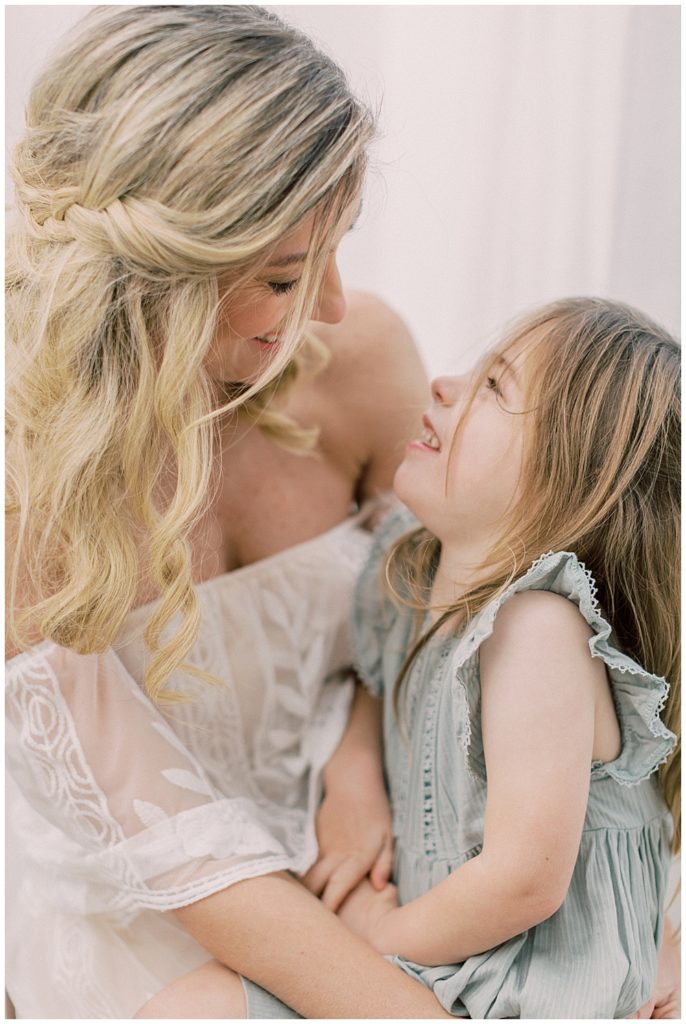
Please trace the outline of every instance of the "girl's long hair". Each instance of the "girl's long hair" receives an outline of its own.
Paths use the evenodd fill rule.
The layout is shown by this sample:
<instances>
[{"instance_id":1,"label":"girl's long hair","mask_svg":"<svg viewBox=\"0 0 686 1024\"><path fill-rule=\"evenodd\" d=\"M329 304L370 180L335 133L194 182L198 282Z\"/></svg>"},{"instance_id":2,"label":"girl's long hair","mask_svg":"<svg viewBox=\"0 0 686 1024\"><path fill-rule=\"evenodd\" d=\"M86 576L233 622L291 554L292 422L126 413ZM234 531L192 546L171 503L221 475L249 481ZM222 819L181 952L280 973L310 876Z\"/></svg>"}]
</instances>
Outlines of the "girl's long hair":
<instances>
[{"instance_id":1,"label":"girl's long hair","mask_svg":"<svg viewBox=\"0 0 686 1024\"><path fill-rule=\"evenodd\" d=\"M145 677L149 694L157 699L170 673L179 667L197 635L199 612L191 575L189 532L207 506L216 477L218 418L241 408L290 448L307 448L311 437L266 404L271 395L293 377L309 345L305 337L340 216L360 192L373 125L369 112L352 96L341 70L303 35L260 7L244 5L98 7L38 81L29 100L26 135L16 150L14 168L19 223L10 236L7 266L8 373L9 625L12 642L23 647L37 635L81 653L104 651L114 642L144 577L153 580L161 596L144 634L152 655ZM220 397L203 367L221 311L219 279L226 290L222 302L259 270L276 244L310 212L316 214L308 256L277 351L252 384ZM163 466L172 476L171 488L163 482Z\"/></svg>"},{"instance_id":2,"label":"girl's long hair","mask_svg":"<svg viewBox=\"0 0 686 1024\"><path fill-rule=\"evenodd\" d=\"M525 572L536 558L549 551L572 550L591 572L598 587L597 598L623 650L651 672L666 678L671 689L662 716L666 726L680 737L680 345L642 313L622 304L589 297L554 302L518 324L498 352L522 346L531 354L531 371L524 417L525 447L518 497L511 507L501 536L481 566L478 579L454 605L445 609L429 631L416 642L402 669L396 689L396 708L401 685L421 648L446 622L464 623ZM425 608L431 580L440 552L440 542L423 528L401 538L390 552L385 575L395 598L418 609ZM659 771L660 782L675 823L674 848L680 845L680 744ZM475 376L467 409L488 375L493 373L494 360L485 360L483 374Z\"/></svg>"}]
</instances>

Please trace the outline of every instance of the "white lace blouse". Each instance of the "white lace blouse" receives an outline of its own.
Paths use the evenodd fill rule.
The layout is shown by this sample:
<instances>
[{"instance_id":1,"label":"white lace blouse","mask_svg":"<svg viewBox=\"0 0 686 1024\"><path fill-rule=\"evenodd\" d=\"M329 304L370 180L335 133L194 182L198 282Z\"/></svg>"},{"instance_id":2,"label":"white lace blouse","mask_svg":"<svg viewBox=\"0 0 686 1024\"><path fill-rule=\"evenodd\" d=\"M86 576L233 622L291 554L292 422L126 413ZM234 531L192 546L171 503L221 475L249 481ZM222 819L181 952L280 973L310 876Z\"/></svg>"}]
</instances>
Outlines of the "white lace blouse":
<instances>
[{"instance_id":1,"label":"white lace blouse","mask_svg":"<svg viewBox=\"0 0 686 1024\"><path fill-rule=\"evenodd\" d=\"M177 671L169 684L193 699L157 709L140 688L147 654L142 635L151 606L132 611L114 648L103 655L78 656L48 641L13 659L7 666L7 876L7 986L19 1016L42 1018L128 1018L159 988L209 958L166 911L194 902L237 881L278 870L305 871L316 857L313 815L319 796L321 769L341 739L352 693L348 620L352 586L371 542L359 515L313 539L258 562L197 585L203 624L187 661L219 677L223 685L212 685Z\"/></svg>"}]
</instances>

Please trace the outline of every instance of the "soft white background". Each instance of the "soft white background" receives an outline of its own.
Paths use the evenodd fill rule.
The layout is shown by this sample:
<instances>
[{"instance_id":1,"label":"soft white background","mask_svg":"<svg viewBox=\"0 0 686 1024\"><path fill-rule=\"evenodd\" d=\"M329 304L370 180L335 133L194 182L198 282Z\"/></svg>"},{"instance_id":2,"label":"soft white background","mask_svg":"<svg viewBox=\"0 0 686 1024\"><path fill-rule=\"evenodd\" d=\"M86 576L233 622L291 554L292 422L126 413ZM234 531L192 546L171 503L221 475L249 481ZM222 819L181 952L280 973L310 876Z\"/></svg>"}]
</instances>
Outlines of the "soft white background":
<instances>
[{"instance_id":1,"label":"soft white background","mask_svg":"<svg viewBox=\"0 0 686 1024\"><path fill-rule=\"evenodd\" d=\"M341 248L340 265L347 284L382 294L410 323L430 374L465 368L512 317L538 303L569 294L598 294L637 304L678 334L680 327L680 10L679 6L577 5L271 5L279 14L308 31L344 67L357 91L380 111L381 138L375 147L363 218ZM11 147L22 130L23 108L32 79L60 38L90 7L83 5L18 5L6 7L6 146Z\"/></svg>"},{"instance_id":2,"label":"soft white background","mask_svg":"<svg viewBox=\"0 0 686 1024\"><path fill-rule=\"evenodd\" d=\"M431 374L462 367L515 315L537 303L568 294L600 294L637 304L677 333L680 325L679 224L679 90L680 12L679 6L320 5L269 5L314 36L345 68L354 87L380 111L381 139L376 143L363 218L341 249L341 267L347 283L379 293L407 318ZM10 145L21 131L22 111L31 79L59 38L89 7L24 5L7 7L7 130Z\"/></svg>"}]
</instances>

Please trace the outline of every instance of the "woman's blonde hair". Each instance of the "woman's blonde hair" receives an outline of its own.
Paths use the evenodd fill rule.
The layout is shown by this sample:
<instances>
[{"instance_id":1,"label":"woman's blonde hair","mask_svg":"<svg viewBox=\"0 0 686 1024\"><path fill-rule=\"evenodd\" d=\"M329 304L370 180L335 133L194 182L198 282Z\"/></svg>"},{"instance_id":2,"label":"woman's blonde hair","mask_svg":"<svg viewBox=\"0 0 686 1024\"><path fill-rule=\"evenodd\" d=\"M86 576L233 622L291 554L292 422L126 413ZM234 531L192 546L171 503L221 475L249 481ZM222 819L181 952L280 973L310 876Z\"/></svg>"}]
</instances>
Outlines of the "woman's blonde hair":
<instances>
[{"instance_id":1,"label":"woman's blonde hair","mask_svg":"<svg viewBox=\"0 0 686 1024\"><path fill-rule=\"evenodd\" d=\"M293 378L339 219L360 191L373 124L368 111L352 96L341 70L305 36L262 8L243 5L98 7L35 85L27 109L27 132L16 150L14 173L20 222L8 240L8 492L12 542L9 596L10 637L23 647L35 633L80 653L104 651L116 638L144 576L152 579L162 595L144 634L152 655L145 678L148 692L157 699L170 673L179 667L198 633L199 613L191 575L189 532L208 502L214 478L218 417L242 408L285 444L301 449L308 442L299 427L267 409L267 400L282 383ZM203 367L223 302L262 267L276 244L309 213L315 213L309 251L277 352L253 382L220 396ZM162 469L171 467L174 484L162 500ZM179 612L181 621L170 638L168 626Z\"/></svg>"},{"instance_id":2,"label":"woman's blonde hair","mask_svg":"<svg viewBox=\"0 0 686 1024\"><path fill-rule=\"evenodd\" d=\"M478 579L454 605L444 609L428 633L415 644L402 669L396 690L396 705L402 682L422 646L448 621L464 622L485 606L546 551L570 550L584 562L596 581L600 606L611 623L621 647L650 671L667 679L671 687L662 717L667 727L680 736L680 346L669 334L643 314L623 304L588 297L554 302L519 323L474 378L466 409L494 370L495 356L516 348L528 354L524 425L525 446L518 495L508 513L501 536L480 568ZM389 554L385 575L395 598L419 609L425 606L441 543L423 528L401 538ZM680 759L678 747L660 770L660 781L675 822L675 850L680 840Z\"/></svg>"}]
</instances>

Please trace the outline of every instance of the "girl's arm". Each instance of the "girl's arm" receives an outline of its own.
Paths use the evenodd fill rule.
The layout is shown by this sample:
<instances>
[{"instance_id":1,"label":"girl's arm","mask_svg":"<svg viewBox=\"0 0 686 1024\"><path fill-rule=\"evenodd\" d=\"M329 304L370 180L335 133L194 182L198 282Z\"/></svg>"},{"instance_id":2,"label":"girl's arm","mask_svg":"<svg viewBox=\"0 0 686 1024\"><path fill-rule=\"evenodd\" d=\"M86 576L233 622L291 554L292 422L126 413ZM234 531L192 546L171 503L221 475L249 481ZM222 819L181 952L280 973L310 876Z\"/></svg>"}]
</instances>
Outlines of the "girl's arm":
<instances>
[{"instance_id":1,"label":"girl's arm","mask_svg":"<svg viewBox=\"0 0 686 1024\"><path fill-rule=\"evenodd\" d=\"M218 960L264 987L306 1018L446 1018L450 1016L441 1007L430 991L395 968L346 927L295 879L281 873L243 881L175 912L179 920L195 939Z\"/></svg>"},{"instance_id":2,"label":"girl's arm","mask_svg":"<svg viewBox=\"0 0 686 1024\"><path fill-rule=\"evenodd\" d=\"M402 907L389 910L388 899L362 888L342 908L341 918L372 942L379 951L398 954L426 965L460 962L468 957L491 948L550 917L563 903L576 861L587 803L594 734L594 707L599 688L607 685L603 662L592 659L587 642L592 633L573 603L551 593L531 592L516 595L501 608L492 636L481 647L482 730L488 781L483 850L429 892Z\"/></svg>"},{"instance_id":3,"label":"girl's arm","mask_svg":"<svg viewBox=\"0 0 686 1024\"><path fill-rule=\"evenodd\" d=\"M319 846L319 859L303 879L304 884L334 912L351 890L369 873L373 887L381 890L389 879L392 866L392 841L391 816L383 778L381 742L381 701L371 696L362 685L358 683L349 724L343 739L325 768L324 777L325 796L317 816L317 835Z\"/></svg>"}]
</instances>

